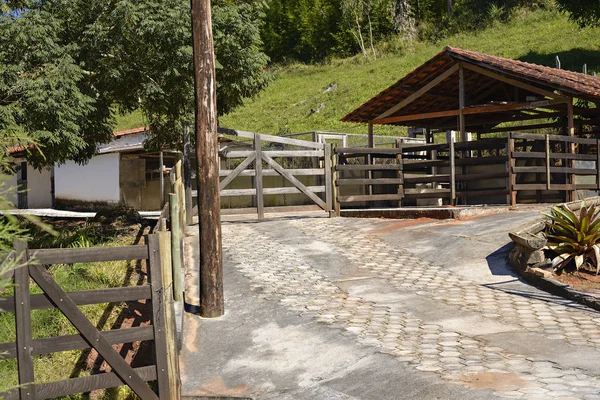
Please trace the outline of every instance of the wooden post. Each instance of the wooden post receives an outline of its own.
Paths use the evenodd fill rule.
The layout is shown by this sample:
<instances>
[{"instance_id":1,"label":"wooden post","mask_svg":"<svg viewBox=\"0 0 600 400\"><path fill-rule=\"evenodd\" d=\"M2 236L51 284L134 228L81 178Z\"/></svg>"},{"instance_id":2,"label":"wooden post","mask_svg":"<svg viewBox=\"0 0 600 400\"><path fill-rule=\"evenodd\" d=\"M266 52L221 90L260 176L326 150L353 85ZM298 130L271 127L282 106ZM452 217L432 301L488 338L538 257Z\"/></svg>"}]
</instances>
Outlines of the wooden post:
<instances>
[{"instance_id":1,"label":"wooden post","mask_svg":"<svg viewBox=\"0 0 600 400\"><path fill-rule=\"evenodd\" d=\"M450 188L451 192L450 203L453 207L456 203L456 179L455 160L455 156L454 139L451 135L449 143L449 152L450 174Z\"/></svg>"},{"instance_id":2,"label":"wooden post","mask_svg":"<svg viewBox=\"0 0 600 400\"><path fill-rule=\"evenodd\" d=\"M333 193L332 200L335 214L336 218L340 216L340 204L338 201L338 193L339 187L337 186L338 174L337 168L338 162L338 158L335 152L335 147L333 147L332 154L332 187Z\"/></svg>"},{"instance_id":3,"label":"wooden post","mask_svg":"<svg viewBox=\"0 0 600 400\"><path fill-rule=\"evenodd\" d=\"M325 193L327 208L327 212L331 213L333 207L332 198L333 197L332 190L332 173L331 150L331 144L328 143L324 143L324 163L325 185Z\"/></svg>"},{"instance_id":4,"label":"wooden post","mask_svg":"<svg viewBox=\"0 0 600 400\"><path fill-rule=\"evenodd\" d=\"M180 399L180 380L176 334L176 327L172 291L164 290L173 284L172 276L170 242L171 238L170 232L162 232L148 236L150 275L152 290L153 321L157 353L166 354L166 358L157 354L157 367L160 398Z\"/></svg>"},{"instance_id":5,"label":"wooden post","mask_svg":"<svg viewBox=\"0 0 600 400\"><path fill-rule=\"evenodd\" d=\"M14 245L15 254L17 261L17 265L23 265L14 271L15 291L14 299L15 303L16 337L16 344L18 364L18 370L20 399L35 399L34 372L32 353L33 347L32 340L31 321L30 280L29 276L28 253L27 243L21 240L15 240Z\"/></svg>"},{"instance_id":6,"label":"wooden post","mask_svg":"<svg viewBox=\"0 0 600 400\"><path fill-rule=\"evenodd\" d=\"M516 205L517 201L517 193L514 189L516 182L516 175L514 172L515 160L512 156L515 149L515 140L509 131L508 140L508 146L507 150L508 162L508 170L509 180L508 182L510 198L510 205Z\"/></svg>"},{"instance_id":7,"label":"wooden post","mask_svg":"<svg viewBox=\"0 0 600 400\"><path fill-rule=\"evenodd\" d=\"M164 180L164 164L163 151L161 150L159 154L159 175L160 187L160 191L161 209L165 204L165 194L164 185L165 187Z\"/></svg>"},{"instance_id":8,"label":"wooden post","mask_svg":"<svg viewBox=\"0 0 600 400\"><path fill-rule=\"evenodd\" d=\"M183 160L183 177L185 192L185 200L186 222L187 225L191 225L193 222L193 215L192 180L191 157L190 126L186 126L184 130L183 145L184 145Z\"/></svg>"},{"instance_id":9,"label":"wooden post","mask_svg":"<svg viewBox=\"0 0 600 400\"><path fill-rule=\"evenodd\" d=\"M197 173L199 235L200 271L200 315L208 318L219 317L224 314L223 282L222 275L222 247L220 213L219 166L217 124L215 67L210 0L191 0L193 56L194 68L195 118L196 147L198 168Z\"/></svg>"},{"instance_id":10,"label":"wooden post","mask_svg":"<svg viewBox=\"0 0 600 400\"><path fill-rule=\"evenodd\" d=\"M374 123L370 122L368 124L368 146L369 148L373 148L374 146L374 133L373 124Z\"/></svg>"},{"instance_id":11,"label":"wooden post","mask_svg":"<svg viewBox=\"0 0 600 400\"><path fill-rule=\"evenodd\" d=\"M573 99L569 98L567 105L568 118L567 125L567 132L568 136L573 137L575 136L574 120L573 103ZM575 196L576 192L574 189L570 189L567 193L568 194L567 199L569 201L575 201ZM574 186L575 184L575 177L573 173L569 173L567 183ZM575 143L569 143L569 154L575 154ZM570 168L575 168L575 160L569 160L568 164Z\"/></svg>"},{"instance_id":12,"label":"wooden post","mask_svg":"<svg viewBox=\"0 0 600 400\"><path fill-rule=\"evenodd\" d=\"M260 220L264 219L264 200L263 187L262 164L262 146L260 134L256 133L254 139L254 145L256 154L255 161L255 176L256 194L256 198L258 218Z\"/></svg>"},{"instance_id":13,"label":"wooden post","mask_svg":"<svg viewBox=\"0 0 600 400\"><path fill-rule=\"evenodd\" d=\"M182 280L182 268L183 264L182 249L182 230L180 224L180 203L177 194L173 193L169 195L169 199L171 222L171 244L173 287L173 297L175 301L182 301L183 297Z\"/></svg>"},{"instance_id":14,"label":"wooden post","mask_svg":"<svg viewBox=\"0 0 600 400\"><path fill-rule=\"evenodd\" d=\"M547 190L551 190L551 176L550 155L550 143L549 136L547 133L545 136L545 145L546 167L546 172Z\"/></svg>"},{"instance_id":15,"label":"wooden post","mask_svg":"<svg viewBox=\"0 0 600 400\"><path fill-rule=\"evenodd\" d=\"M462 142L466 141L465 123L464 110L465 106L465 102L464 69L462 64L459 64L459 121L460 141Z\"/></svg>"},{"instance_id":16,"label":"wooden post","mask_svg":"<svg viewBox=\"0 0 600 400\"><path fill-rule=\"evenodd\" d=\"M596 179L597 187L600 191L600 139L597 139L597 151L596 170Z\"/></svg>"},{"instance_id":17,"label":"wooden post","mask_svg":"<svg viewBox=\"0 0 600 400\"><path fill-rule=\"evenodd\" d=\"M396 155L396 161L397 165L403 166L403 156L402 152L398 152ZM404 183L402 183L402 184L398 186L398 193L404 195L405 191L404 190ZM397 150L402 148L402 143L401 139L397 139L396 142L396 146ZM402 179L403 177L403 170L398 170L397 173L397 178ZM402 207L403 205L403 200L401 199L398 203L398 207ZM404 182L403 179L402 182Z\"/></svg>"}]
</instances>

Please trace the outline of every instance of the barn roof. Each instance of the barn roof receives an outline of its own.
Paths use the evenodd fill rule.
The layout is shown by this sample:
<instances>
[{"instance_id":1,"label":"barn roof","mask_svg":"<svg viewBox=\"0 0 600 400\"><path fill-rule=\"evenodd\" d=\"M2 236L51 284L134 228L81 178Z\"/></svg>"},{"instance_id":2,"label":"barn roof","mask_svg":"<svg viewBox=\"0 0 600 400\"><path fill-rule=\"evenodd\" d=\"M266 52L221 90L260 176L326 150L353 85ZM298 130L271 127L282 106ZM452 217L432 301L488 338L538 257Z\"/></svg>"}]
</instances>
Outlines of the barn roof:
<instances>
[{"instance_id":1,"label":"barn roof","mask_svg":"<svg viewBox=\"0 0 600 400\"><path fill-rule=\"evenodd\" d=\"M445 118L457 116L459 105L459 65L464 68L465 114L473 114L471 118L476 119L476 114L494 112L502 123L506 120L518 120L528 115L526 110L535 107L526 107L528 102L538 101L540 107L559 108L558 103L565 103L567 98L572 97L588 100L595 103L600 103L600 78L584 74L480 53L447 46L444 50L397 82L342 118L343 122L368 122L412 126L416 125L438 127ZM524 108L510 106L524 104Z\"/></svg>"}]
</instances>

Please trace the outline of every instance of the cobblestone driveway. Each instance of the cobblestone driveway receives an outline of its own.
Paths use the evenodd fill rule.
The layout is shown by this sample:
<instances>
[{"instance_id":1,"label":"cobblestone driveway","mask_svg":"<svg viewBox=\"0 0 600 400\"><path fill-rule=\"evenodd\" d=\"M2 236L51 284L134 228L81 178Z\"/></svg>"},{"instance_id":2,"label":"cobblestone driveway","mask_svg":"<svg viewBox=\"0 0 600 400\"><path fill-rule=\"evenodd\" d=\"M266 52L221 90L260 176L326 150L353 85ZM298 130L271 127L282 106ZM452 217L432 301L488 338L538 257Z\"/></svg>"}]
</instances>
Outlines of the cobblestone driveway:
<instances>
[{"instance_id":1,"label":"cobblestone driveway","mask_svg":"<svg viewBox=\"0 0 600 400\"><path fill-rule=\"evenodd\" d=\"M270 231L267 225L252 223L224 223L223 228L224 253L233 266L247 277L254 293L267 300L276 301L291 311L310 316L317 321L354 338L360 344L374 347L426 374L435 374L447 381L473 388L492 388L496 396L507 398L542 399L600 399L600 380L595 370L575 360L564 365L542 354L527 351L527 346L510 346L491 343L472 326L468 329L456 329L455 325L446 326L437 319L431 320L406 306L388 302L390 295L370 295L366 298L352 293L347 288L366 279L373 279L394 289L391 296L417 296L432 307L443 306L456 318L484 319L505 327L508 332L526 333L558 351L565 348L600 354L600 315L571 302L549 296L529 296L498 289L454 275L445 267L456 260L440 260L435 264L425 261L406 248L393 247L381 238L387 233L377 233L386 222L370 220L323 219L300 219L285 222L289 228L286 234ZM319 254L343 260L343 268L333 271L325 261L318 262ZM306 252L297 250L300 243L308 247Z\"/></svg>"}]
</instances>

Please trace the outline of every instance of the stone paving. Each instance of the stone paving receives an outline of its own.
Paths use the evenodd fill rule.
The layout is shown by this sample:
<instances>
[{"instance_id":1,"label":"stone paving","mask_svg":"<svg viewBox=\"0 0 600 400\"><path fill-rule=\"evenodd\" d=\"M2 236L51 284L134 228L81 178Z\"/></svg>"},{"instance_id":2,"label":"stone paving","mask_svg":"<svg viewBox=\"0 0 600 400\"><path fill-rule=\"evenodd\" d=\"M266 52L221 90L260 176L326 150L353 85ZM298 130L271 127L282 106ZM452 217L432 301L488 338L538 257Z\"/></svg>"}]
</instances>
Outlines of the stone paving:
<instances>
[{"instance_id":1,"label":"stone paving","mask_svg":"<svg viewBox=\"0 0 600 400\"><path fill-rule=\"evenodd\" d=\"M348 294L293 247L254 224L223 224L224 253L248 279L254 291L267 300L276 300L292 311L311 316L316 320L355 338L362 345L373 346L401 361L412 364L419 372L436 374L446 380L469 386L477 379L494 380L495 395L508 398L545 399L550 398L573 399L600 399L600 379L583 369L567 367L489 344L484 340L466 335L379 303ZM307 238L323 243L351 265L394 286L398 292L407 292L429 297L456 308L457 315L464 309L504 323L516 324L523 329L543 335L548 339L564 341L576 346L595 348L600 346L600 319L597 314L557 298L552 303L496 290L454 276L442 266L423 261L405 249L392 248L371 232L379 224L374 220L303 219L290 222L290 227L299 231Z\"/></svg>"}]
</instances>

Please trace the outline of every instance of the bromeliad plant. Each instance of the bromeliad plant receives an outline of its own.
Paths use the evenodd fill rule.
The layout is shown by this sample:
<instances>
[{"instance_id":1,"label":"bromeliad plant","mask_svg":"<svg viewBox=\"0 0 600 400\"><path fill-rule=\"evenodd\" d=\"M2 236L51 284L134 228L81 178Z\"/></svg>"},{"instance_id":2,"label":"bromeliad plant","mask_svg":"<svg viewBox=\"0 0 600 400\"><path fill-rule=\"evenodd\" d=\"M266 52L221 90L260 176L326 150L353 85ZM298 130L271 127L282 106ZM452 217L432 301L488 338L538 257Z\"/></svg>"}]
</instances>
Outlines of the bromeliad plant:
<instances>
[{"instance_id":1,"label":"bromeliad plant","mask_svg":"<svg viewBox=\"0 0 600 400\"><path fill-rule=\"evenodd\" d=\"M550 220L547 224L547 234L548 242L547 247L559 254L552 261L552 267L558 272L562 271L573 259L577 271L588 263L596 268L596 275L600 272L600 232L600 208L593 205L587 207L584 202L578 214L570 209L567 205L556 206L552 208L551 213L544 213Z\"/></svg>"}]
</instances>

